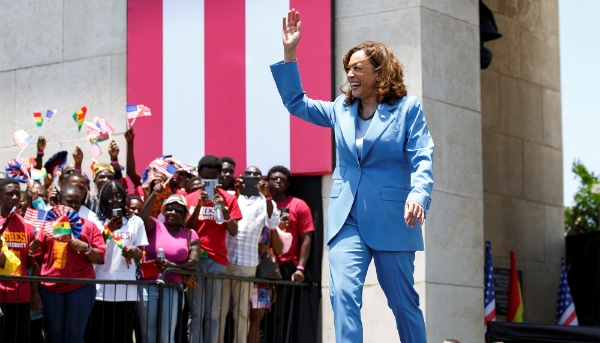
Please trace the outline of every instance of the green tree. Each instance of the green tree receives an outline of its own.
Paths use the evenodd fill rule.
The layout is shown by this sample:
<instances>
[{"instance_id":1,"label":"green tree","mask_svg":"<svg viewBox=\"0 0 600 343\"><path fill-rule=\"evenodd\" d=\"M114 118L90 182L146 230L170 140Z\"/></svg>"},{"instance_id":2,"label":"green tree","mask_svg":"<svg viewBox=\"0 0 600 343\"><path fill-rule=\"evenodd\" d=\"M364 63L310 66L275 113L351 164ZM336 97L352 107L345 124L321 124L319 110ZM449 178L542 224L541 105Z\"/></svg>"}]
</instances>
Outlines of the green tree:
<instances>
[{"instance_id":1,"label":"green tree","mask_svg":"<svg viewBox=\"0 0 600 343\"><path fill-rule=\"evenodd\" d=\"M567 235L572 235L585 233L599 230L599 214L600 194L596 194L592 193L592 185L599 183L599 176L589 171L581 162L576 160L573 164L572 170L581 181L578 192L574 196L575 205L571 207L565 207L565 231Z\"/></svg>"}]
</instances>

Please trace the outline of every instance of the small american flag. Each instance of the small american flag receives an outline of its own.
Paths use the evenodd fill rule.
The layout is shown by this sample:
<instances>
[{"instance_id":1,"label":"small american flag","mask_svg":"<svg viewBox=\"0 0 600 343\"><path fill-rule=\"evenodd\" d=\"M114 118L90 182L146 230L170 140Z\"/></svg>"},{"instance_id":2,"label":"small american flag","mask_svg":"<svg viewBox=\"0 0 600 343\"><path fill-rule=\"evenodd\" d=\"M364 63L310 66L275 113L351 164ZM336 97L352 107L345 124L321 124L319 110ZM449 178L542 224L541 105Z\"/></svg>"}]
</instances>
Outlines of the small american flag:
<instances>
[{"instance_id":1,"label":"small american flag","mask_svg":"<svg viewBox=\"0 0 600 343\"><path fill-rule=\"evenodd\" d=\"M45 211L29 208L27 208L24 218L24 221L28 224L35 228L43 228L45 220L46 220L47 212Z\"/></svg>"},{"instance_id":2,"label":"small american flag","mask_svg":"<svg viewBox=\"0 0 600 343\"><path fill-rule=\"evenodd\" d=\"M486 241L486 250L485 267L484 274L485 278L484 283L484 315L485 327L484 331L487 332L487 323L491 321L496 321L496 306L494 286L493 267L492 260L492 256L491 243L488 241Z\"/></svg>"},{"instance_id":3,"label":"small american flag","mask_svg":"<svg viewBox=\"0 0 600 343\"><path fill-rule=\"evenodd\" d=\"M22 149L23 149L32 141L34 137L30 135L25 131L22 129L16 132L15 132L13 137L13 141L16 145Z\"/></svg>"},{"instance_id":4,"label":"small american flag","mask_svg":"<svg viewBox=\"0 0 600 343\"><path fill-rule=\"evenodd\" d=\"M45 116L45 122L51 121L50 120L57 112L57 110L55 109L51 110L47 110Z\"/></svg>"},{"instance_id":5,"label":"small american flag","mask_svg":"<svg viewBox=\"0 0 600 343\"><path fill-rule=\"evenodd\" d=\"M568 282L565 261L562 257L562 267L559 285L556 316L556 321L558 325L578 326L578 321L576 313L575 307Z\"/></svg>"},{"instance_id":6,"label":"small american flag","mask_svg":"<svg viewBox=\"0 0 600 343\"><path fill-rule=\"evenodd\" d=\"M126 107L127 115L127 119L130 120L135 119L141 117L151 116L151 109L141 104L137 105L131 104L127 104Z\"/></svg>"}]
</instances>

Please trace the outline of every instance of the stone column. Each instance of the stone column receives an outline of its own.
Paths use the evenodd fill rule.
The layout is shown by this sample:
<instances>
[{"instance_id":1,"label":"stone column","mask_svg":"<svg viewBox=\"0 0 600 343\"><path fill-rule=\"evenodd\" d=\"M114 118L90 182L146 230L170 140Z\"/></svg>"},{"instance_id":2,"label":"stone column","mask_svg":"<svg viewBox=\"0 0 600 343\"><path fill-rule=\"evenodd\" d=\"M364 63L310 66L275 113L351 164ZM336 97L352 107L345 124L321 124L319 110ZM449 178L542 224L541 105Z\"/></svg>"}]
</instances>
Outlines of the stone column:
<instances>
[{"instance_id":1,"label":"stone column","mask_svg":"<svg viewBox=\"0 0 600 343\"><path fill-rule=\"evenodd\" d=\"M334 36L335 83L342 84L346 78L341 65L341 57L350 47L366 39L387 43L405 66L405 78L409 94L422 98L425 116L435 144L434 170L435 182L431 207L424 232L425 251L417 254L415 277L415 286L421 297L421 307L425 316L429 342L440 342L445 338L454 338L464 342L483 341L483 209L479 47L478 0L435 1L397 0L374 0L367 3L355 1L335 1ZM377 280L373 264L366 279L362 314L365 342L399 342L393 315ZM323 283L323 342L334 342L332 311L329 299L327 257L325 253ZM323 182L326 207L331 183Z\"/></svg>"}]
</instances>

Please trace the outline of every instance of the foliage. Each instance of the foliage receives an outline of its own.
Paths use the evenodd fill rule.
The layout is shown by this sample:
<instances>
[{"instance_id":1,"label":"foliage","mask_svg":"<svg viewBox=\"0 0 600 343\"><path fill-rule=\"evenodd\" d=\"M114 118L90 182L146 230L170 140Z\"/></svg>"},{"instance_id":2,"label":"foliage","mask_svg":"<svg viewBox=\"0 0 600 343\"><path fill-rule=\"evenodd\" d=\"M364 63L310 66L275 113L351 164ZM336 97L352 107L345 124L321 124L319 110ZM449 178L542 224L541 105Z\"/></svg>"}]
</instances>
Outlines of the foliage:
<instances>
[{"instance_id":1,"label":"foliage","mask_svg":"<svg viewBox=\"0 0 600 343\"><path fill-rule=\"evenodd\" d=\"M600 194L596 194L592 193L592 185L600 183L599 176L590 171L579 161L574 161L572 168L573 173L580 178L581 183L578 191L574 197L575 205L571 207L565 207L565 233L568 235L580 234L599 230L599 214Z\"/></svg>"}]
</instances>

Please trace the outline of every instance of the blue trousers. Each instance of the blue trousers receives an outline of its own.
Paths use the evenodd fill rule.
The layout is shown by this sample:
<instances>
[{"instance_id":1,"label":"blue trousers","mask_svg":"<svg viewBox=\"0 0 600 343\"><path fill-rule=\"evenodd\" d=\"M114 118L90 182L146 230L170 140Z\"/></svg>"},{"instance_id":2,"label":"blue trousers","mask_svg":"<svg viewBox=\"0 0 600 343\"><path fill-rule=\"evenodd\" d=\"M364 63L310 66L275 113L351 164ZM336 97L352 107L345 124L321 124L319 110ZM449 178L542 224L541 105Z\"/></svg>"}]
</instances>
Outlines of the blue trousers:
<instances>
[{"instance_id":1,"label":"blue trousers","mask_svg":"<svg viewBox=\"0 0 600 343\"><path fill-rule=\"evenodd\" d=\"M174 342L175 332L178 317L179 305L179 291L174 287L164 287L163 291L162 306L162 312L158 314L159 294L159 288L155 285L145 285L143 286L138 286L138 294L139 300L137 306L137 313L141 329L142 343L170 343ZM157 340L157 329L160 324L161 330L161 337Z\"/></svg>"},{"instance_id":2,"label":"blue trousers","mask_svg":"<svg viewBox=\"0 0 600 343\"><path fill-rule=\"evenodd\" d=\"M84 343L84 336L89 316L95 303L96 289L94 285L89 284L77 289L63 293L57 293L46 290L40 286L41 295L43 299L43 307L46 326L49 335L48 342Z\"/></svg>"},{"instance_id":3,"label":"blue trousers","mask_svg":"<svg viewBox=\"0 0 600 343\"><path fill-rule=\"evenodd\" d=\"M188 322L188 326L190 333L190 343L217 343L220 331L221 304L223 279L215 278L199 278L199 286L194 290L188 290L188 301L190 308L190 317ZM227 270L227 266L215 262L211 257L200 259L197 269L200 272L214 274L226 274Z\"/></svg>"},{"instance_id":4,"label":"blue trousers","mask_svg":"<svg viewBox=\"0 0 600 343\"><path fill-rule=\"evenodd\" d=\"M414 288L414 264L415 252L395 251L380 251L372 250L362 239L357 227L345 225L329 244L330 282L330 296L334 314L334 322L336 342L341 343L358 343L363 342L363 329L360 312L362 305L362 295L365 278L372 258L375 262L377 277L395 317L398 332L402 343L426 343L426 335L424 318L419 306L419 297Z\"/></svg>"}]
</instances>

